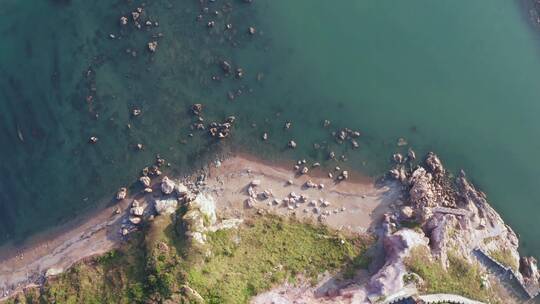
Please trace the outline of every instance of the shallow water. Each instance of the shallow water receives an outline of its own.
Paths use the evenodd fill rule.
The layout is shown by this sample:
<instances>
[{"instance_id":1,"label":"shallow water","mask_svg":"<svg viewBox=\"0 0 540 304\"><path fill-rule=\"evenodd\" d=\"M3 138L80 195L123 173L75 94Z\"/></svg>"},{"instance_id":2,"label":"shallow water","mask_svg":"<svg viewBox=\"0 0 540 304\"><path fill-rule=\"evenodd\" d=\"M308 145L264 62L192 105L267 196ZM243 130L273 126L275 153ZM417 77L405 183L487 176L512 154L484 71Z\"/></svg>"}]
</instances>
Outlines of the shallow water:
<instances>
[{"instance_id":1,"label":"shallow water","mask_svg":"<svg viewBox=\"0 0 540 304\"><path fill-rule=\"evenodd\" d=\"M232 0L233 12L213 16L212 12L225 6L222 0L209 4L209 13L203 13L203 21L195 21L202 8L197 1L171 2L154 0L144 8L150 19L159 21L159 27L120 28L119 17L140 5L141 1L42 1L38 3L6 0L0 10L0 30L4 36L0 53L0 152L2 156L0 187L0 239L20 240L31 233L66 220L94 206L123 185L133 182L141 168L152 163L157 152L169 161L176 174L188 173L221 149L247 150L265 158L313 158L333 167L334 163L324 161L329 150L346 155L349 161L338 165L354 167L376 177L387 169L389 154L399 150L395 141L402 136L421 153L434 149L454 171L463 167L512 227L521 234L525 252L540 255L540 231L533 227L538 216L540 191L536 174L540 166L534 159L540 147L538 119L540 93L536 87L536 73L540 68L540 33L533 30L519 5L513 1L499 0L438 2L417 0L404 2L376 1L352 1L344 5L321 0L274 1L257 0L251 5ZM219 144L207 137L205 131L191 131L189 105L199 102L205 104L205 120L218 120L234 114L238 119L231 138ZM338 145L329 133L342 126L361 130L360 149L352 150L350 145ZM245 70L245 78L224 77L218 63L225 59ZM156 33L164 33L155 55L147 51L145 45ZM243 93L230 102L226 93L240 89ZM140 118L129 115L134 106L144 111ZM285 147L291 138L299 144L293 152ZM246 34L248 25L257 27L257 35ZM100 137L96 146L87 142L92 135ZM333 121L329 129L322 128L324 118ZM205 23L214 19L217 25L209 31ZM224 31L224 23L233 23L233 31ZM261 141L262 132L269 132L269 142ZM143 152L133 149L138 142L145 145ZM290 130L283 129L285 121L293 122ZM136 58L125 52L128 48L137 52ZM223 77L222 81L212 81L212 74ZM314 151L312 143L319 143L323 148ZM19 128L24 142L17 137ZM113 32L118 39L107 38Z\"/></svg>"}]
</instances>

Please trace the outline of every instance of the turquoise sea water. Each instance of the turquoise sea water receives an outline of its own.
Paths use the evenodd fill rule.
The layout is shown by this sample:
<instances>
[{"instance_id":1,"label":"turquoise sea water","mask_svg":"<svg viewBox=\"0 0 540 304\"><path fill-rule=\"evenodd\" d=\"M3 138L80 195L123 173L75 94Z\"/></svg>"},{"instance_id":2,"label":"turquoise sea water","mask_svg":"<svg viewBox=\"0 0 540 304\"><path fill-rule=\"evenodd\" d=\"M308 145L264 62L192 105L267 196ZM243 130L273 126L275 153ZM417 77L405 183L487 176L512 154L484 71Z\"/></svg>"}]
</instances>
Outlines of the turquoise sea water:
<instances>
[{"instance_id":1,"label":"turquoise sea water","mask_svg":"<svg viewBox=\"0 0 540 304\"><path fill-rule=\"evenodd\" d=\"M520 234L524 251L540 257L540 230L535 226L540 209L537 153L540 149L540 94L536 78L540 67L540 32L532 27L523 6L509 0L395 1L254 0L251 5L241 1L152 1L144 5L144 20L158 21L159 26L121 27L118 19L145 3L140 1L27 1L5 0L0 9L0 156L0 240L21 240L31 234L64 221L107 200L118 187L134 182L141 168L150 164L158 153L169 161L174 174L185 174L206 162L216 151L233 149L252 152L265 158L310 158L324 161L329 150L350 159L343 164L377 177L389 167L388 157L397 150L396 140L403 136L418 152L437 151L452 170L464 168L510 225ZM208 138L206 131L189 130L193 120L188 108L192 103L204 103L206 121L221 120L232 114L238 118L231 137L221 143ZM362 131L358 150L335 143L329 132L344 126ZM219 64L223 59L245 70L243 79L223 75ZM146 43L157 39L159 45L155 55L146 50ZM294 152L285 147L291 138L299 144ZM142 115L133 118L130 113L133 108L142 108ZM90 135L100 138L95 146L88 143ZM329 129L322 128L324 118L333 121ZM269 142L261 141L262 132L269 132ZM286 120L293 122L289 131L282 128ZM142 152L133 148L138 142L146 146ZM248 26L256 27L256 35L248 35ZM226 94L241 92L232 102ZM208 29L208 21L215 21L215 27ZM224 30L227 23L232 23L232 30ZM323 146L314 151L313 143Z\"/></svg>"}]
</instances>

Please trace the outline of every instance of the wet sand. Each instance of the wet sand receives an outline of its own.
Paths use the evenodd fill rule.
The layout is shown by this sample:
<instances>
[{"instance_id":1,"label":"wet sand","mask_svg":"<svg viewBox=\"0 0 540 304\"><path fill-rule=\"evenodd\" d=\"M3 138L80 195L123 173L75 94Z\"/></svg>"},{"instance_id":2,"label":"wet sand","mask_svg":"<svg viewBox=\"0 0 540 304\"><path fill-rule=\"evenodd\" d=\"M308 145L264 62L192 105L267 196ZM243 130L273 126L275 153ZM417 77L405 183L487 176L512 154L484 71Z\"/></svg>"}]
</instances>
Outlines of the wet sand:
<instances>
[{"instance_id":1,"label":"wet sand","mask_svg":"<svg viewBox=\"0 0 540 304\"><path fill-rule=\"evenodd\" d=\"M315 213L308 202L298 204L297 208L290 209L283 205L272 204L273 199L280 200L292 193L308 196L310 200L322 200L330 202L330 207L320 207L321 212L328 210L330 214L320 221L336 229L345 229L356 232L366 232L380 215L386 211L390 203L397 199L397 192L389 187L377 188L371 180L352 172L350 179L337 183L326 177L322 169L315 170L305 175L297 175L292 169L294 162L272 163L264 162L246 155L239 155L227 159L217 165L212 164L207 173L206 184L200 190L210 192L216 201L218 216L222 218L242 218L250 215L260 209L280 215L295 216L301 220L318 221L320 213ZM25 287L38 285L43 281L45 272L50 269L61 271L86 258L104 253L120 245L125 238L120 234L122 222L126 220L128 207L134 197L130 196L114 205L97 211L51 231L34 237L21 247L0 247L0 300ZM246 208L247 186L255 179L260 180L260 185L256 187L256 191L272 190L273 196L264 200L257 200L253 208ZM135 194L137 199L144 204L152 201L153 197L160 196L159 187L154 183L154 194ZM324 185L324 189L306 189L303 185L308 180ZM115 214L116 207L123 211L119 214ZM287 184L287 180L293 180L292 186Z\"/></svg>"}]
</instances>

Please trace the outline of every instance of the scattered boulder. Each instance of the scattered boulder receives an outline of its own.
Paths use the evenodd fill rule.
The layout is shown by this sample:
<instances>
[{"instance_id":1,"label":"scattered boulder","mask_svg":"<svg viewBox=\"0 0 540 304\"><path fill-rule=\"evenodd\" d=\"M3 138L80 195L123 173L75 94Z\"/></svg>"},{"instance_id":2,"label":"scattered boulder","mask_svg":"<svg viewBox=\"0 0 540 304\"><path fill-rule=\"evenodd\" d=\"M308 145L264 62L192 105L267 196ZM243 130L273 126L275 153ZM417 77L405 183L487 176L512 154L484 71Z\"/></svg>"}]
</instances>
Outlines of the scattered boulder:
<instances>
[{"instance_id":1,"label":"scattered boulder","mask_svg":"<svg viewBox=\"0 0 540 304\"><path fill-rule=\"evenodd\" d=\"M126 198L127 194L127 188L125 187L123 187L119 189L116 195L116 199L118 200L122 200Z\"/></svg>"},{"instance_id":2,"label":"scattered boulder","mask_svg":"<svg viewBox=\"0 0 540 304\"><path fill-rule=\"evenodd\" d=\"M400 164L403 162L403 158L402 154L398 153L397 153L393 155L393 159L395 163Z\"/></svg>"},{"instance_id":3,"label":"scattered boulder","mask_svg":"<svg viewBox=\"0 0 540 304\"><path fill-rule=\"evenodd\" d=\"M130 213L135 216L142 216L144 212L144 208L140 206L136 206L138 207L133 207L130 209Z\"/></svg>"},{"instance_id":4,"label":"scattered boulder","mask_svg":"<svg viewBox=\"0 0 540 304\"><path fill-rule=\"evenodd\" d=\"M191 109L192 113L196 116L198 116L202 115L203 105L199 103L191 105Z\"/></svg>"},{"instance_id":5,"label":"scattered boulder","mask_svg":"<svg viewBox=\"0 0 540 304\"><path fill-rule=\"evenodd\" d=\"M149 51L154 52L156 51L158 45L157 41L152 41L148 43L148 47Z\"/></svg>"},{"instance_id":6,"label":"scattered boulder","mask_svg":"<svg viewBox=\"0 0 540 304\"><path fill-rule=\"evenodd\" d=\"M398 138L397 142L397 146L406 146L408 144L406 140L403 138Z\"/></svg>"},{"instance_id":7,"label":"scattered boulder","mask_svg":"<svg viewBox=\"0 0 540 304\"><path fill-rule=\"evenodd\" d=\"M229 136L232 127L236 118L234 116L230 116L223 123L211 122L209 126L209 132L212 137L220 139L223 139Z\"/></svg>"},{"instance_id":8,"label":"scattered boulder","mask_svg":"<svg viewBox=\"0 0 540 304\"><path fill-rule=\"evenodd\" d=\"M147 176L141 176L139 179L140 183L146 188L146 187L150 187L151 183L151 179Z\"/></svg>"},{"instance_id":9,"label":"scattered boulder","mask_svg":"<svg viewBox=\"0 0 540 304\"><path fill-rule=\"evenodd\" d=\"M416 157L415 151L409 148L408 151L407 156L407 160L409 161L413 161L417 158Z\"/></svg>"}]
</instances>

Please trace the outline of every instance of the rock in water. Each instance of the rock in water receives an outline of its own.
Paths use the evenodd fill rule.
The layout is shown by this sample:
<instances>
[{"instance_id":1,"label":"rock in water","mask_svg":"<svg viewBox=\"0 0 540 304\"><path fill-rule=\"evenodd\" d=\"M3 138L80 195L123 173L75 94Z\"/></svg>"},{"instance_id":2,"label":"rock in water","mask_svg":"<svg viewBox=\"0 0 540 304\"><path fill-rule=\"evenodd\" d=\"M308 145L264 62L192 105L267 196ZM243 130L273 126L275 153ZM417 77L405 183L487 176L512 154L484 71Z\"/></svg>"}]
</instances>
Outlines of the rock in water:
<instances>
[{"instance_id":1,"label":"rock in water","mask_svg":"<svg viewBox=\"0 0 540 304\"><path fill-rule=\"evenodd\" d=\"M116 195L116 199L118 200L122 200L126 198L127 194L127 188L123 187L119 189Z\"/></svg>"},{"instance_id":2,"label":"rock in water","mask_svg":"<svg viewBox=\"0 0 540 304\"><path fill-rule=\"evenodd\" d=\"M154 52L156 51L158 45L157 41L153 41L148 43L148 47L149 51Z\"/></svg>"},{"instance_id":3,"label":"rock in water","mask_svg":"<svg viewBox=\"0 0 540 304\"><path fill-rule=\"evenodd\" d=\"M445 174L445 170L440 160L437 155L432 152L429 152L426 157L425 162L426 166L430 173L432 173L435 177L439 177L444 175Z\"/></svg>"},{"instance_id":4,"label":"rock in water","mask_svg":"<svg viewBox=\"0 0 540 304\"><path fill-rule=\"evenodd\" d=\"M156 211L159 215L162 215L173 214L176 210L178 206L178 202L176 199L172 198L167 198L169 199L157 199L153 202L156 204L154 204Z\"/></svg>"},{"instance_id":5,"label":"rock in water","mask_svg":"<svg viewBox=\"0 0 540 304\"><path fill-rule=\"evenodd\" d=\"M147 176L141 176L139 179L139 180L144 187L149 187L151 183L151 179Z\"/></svg>"},{"instance_id":6,"label":"rock in water","mask_svg":"<svg viewBox=\"0 0 540 304\"><path fill-rule=\"evenodd\" d=\"M161 191L165 194L167 195L172 193L174 190L176 185L175 185L174 181L173 181L166 176L165 176L162 181L161 186Z\"/></svg>"}]
</instances>

